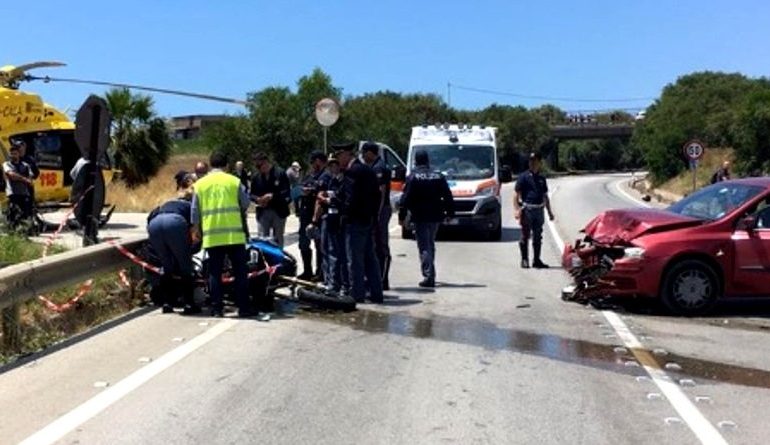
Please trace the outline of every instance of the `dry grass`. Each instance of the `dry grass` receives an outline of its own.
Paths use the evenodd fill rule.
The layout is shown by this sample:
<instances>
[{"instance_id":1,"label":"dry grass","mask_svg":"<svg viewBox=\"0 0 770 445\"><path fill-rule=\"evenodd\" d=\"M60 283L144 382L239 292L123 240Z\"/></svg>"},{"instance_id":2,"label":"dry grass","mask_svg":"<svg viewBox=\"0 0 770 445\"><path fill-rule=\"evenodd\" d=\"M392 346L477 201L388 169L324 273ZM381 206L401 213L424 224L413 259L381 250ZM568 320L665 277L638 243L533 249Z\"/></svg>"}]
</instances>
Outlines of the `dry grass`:
<instances>
[{"instance_id":1,"label":"dry grass","mask_svg":"<svg viewBox=\"0 0 770 445\"><path fill-rule=\"evenodd\" d=\"M172 156L169 161L150 182L134 189L129 188L119 181L109 184L107 188L107 202L116 205L116 212L147 212L171 198L175 195L175 187L174 176L178 170L193 171L196 161L208 161L204 155L195 155L185 154Z\"/></svg>"},{"instance_id":2,"label":"dry grass","mask_svg":"<svg viewBox=\"0 0 770 445\"><path fill-rule=\"evenodd\" d=\"M719 168L724 160L734 161L734 153L732 149L720 148L721 149L713 148L707 150L697 169L697 187L699 188L708 185L714 172ZM658 188L680 196L683 196L693 191L693 178L691 170L687 170L676 177L671 179Z\"/></svg>"}]
</instances>

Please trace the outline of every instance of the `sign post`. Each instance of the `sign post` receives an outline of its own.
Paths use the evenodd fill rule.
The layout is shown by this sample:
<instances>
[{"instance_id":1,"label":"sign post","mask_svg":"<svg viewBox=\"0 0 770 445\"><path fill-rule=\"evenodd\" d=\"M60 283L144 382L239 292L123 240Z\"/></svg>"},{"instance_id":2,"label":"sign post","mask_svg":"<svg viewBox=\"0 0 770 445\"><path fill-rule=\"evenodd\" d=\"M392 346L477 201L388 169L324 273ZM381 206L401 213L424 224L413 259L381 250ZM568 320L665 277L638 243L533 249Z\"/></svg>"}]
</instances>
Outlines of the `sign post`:
<instances>
[{"instance_id":1,"label":"sign post","mask_svg":"<svg viewBox=\"0 0 770 445\"><path fill-rule=\"evenodd\" d=\"M98 219L104 204L105 186L101 167L98 162L103 158L110 141L110 134L111 118L106 101L98 96L90 95L77 112L76 119L75 139L81 151L82 157L89 159L78 176L83 175L83 190L85 194L78 208L76 216L83 229L83 242L84 246L98 243Z\"/></svg>"},{"instance_id":2,"label":"sign post","mask_svg":"<svg viewBox=\"0 0 770 445\"><path fill-rule=\"evenodd\" d=\"M330 98L324 98L317 102L315 109L315 117L319 124L323 127L324 147L324 153L328 155L327 144L327 138L328 128L336 123L339 118L339 106L335 100Z\"/></svg>"},{"instance_id":3,"label":"sign post","mask_svg":"<svg viewBox=\"0 0 770 445\"><path fill-rule=\"evenodd\" d=\"M693 193L697 188L697 169L699 160L702 158L705 152L705 146L699 140L690 140L683 147L683 153L688 160L693 174Z\"/></svg>"}]
</instances>

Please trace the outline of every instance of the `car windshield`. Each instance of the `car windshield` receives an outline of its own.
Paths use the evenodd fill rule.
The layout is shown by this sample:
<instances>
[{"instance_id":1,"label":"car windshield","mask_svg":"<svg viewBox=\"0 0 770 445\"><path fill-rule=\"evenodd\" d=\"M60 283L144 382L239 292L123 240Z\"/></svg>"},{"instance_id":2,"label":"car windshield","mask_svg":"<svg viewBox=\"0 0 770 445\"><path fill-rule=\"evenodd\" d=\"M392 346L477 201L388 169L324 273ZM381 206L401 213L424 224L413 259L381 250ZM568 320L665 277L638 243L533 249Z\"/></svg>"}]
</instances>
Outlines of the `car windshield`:
<instances>
[{"instance_id":1,"label":"car windshield","mask_svg":"<svg viewBox=\"0 0 770 445\"><path fill-rule=\"evenodd\" d=\"M680 215L699 219L713 221L721 218L744 204L761 193L764 188L742 184L728 183L723 184L719 183L704 188L670 206L667 210Z\"/></svg>"},{"instance_id":2,"label":"car windshield","mask_svg":"<svg viewBox=\"0 0 770 445\"><path fill-rule=\"evenodd\" d=\"M494 151L493 146L483 145L469 145L453 144L451 145L430 145L413 147L410 163L414 169L414 153L423 150L428 153L431 166L445 175L450 180L460 180L483 179L493 177L495 172Z\"/></svg>"}]
</instances>

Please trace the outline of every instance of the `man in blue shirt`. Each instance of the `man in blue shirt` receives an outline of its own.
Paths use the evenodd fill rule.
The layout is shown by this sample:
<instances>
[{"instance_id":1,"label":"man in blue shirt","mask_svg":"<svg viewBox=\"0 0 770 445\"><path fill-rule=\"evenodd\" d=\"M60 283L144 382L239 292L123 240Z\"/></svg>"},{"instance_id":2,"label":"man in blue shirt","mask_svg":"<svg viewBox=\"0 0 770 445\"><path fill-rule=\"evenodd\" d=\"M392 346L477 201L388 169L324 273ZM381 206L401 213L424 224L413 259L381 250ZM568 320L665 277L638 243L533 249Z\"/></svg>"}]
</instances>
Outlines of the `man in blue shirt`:
<instances>
[{"instance_id":1,"label":"man in blue shirt","mask_svg":"<svg viewBox=\"0 0 770 445\"><path fill-rule=\"evenodd\" d=\"M541 260L542 231L545 220L544 210L547 210L550 220L554 219L549 200L547 183L545 177L540 174L541 162L541 156L536 153L531 153L529 159L529 169L518 177L515 188L514 206L516 219L520 221L521 229L521 238L519 243L521 251L521 268L529 268L529 241L531 236L534 257L532 267L542 269L550 267Z\"/></svg>"}]
</instances>

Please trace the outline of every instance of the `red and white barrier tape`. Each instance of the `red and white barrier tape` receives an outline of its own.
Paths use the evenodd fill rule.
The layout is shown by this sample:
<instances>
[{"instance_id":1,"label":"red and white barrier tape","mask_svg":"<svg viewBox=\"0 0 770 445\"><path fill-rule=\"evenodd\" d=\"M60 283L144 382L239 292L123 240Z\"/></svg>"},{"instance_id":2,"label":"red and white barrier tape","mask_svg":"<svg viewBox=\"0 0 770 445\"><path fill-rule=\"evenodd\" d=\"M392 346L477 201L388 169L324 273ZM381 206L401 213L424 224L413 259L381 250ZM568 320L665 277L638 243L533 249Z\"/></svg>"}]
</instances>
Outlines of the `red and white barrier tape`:
<instances>
[{"instance_id":1,"label":"red and white barrier tape","mask_svg":"<svg viewBox=\"0 0 770 445\"><path fill-rule=\"evenodd\" d=\"M95 186L90 186L81 196L77 202L73 206L64 217L60 223L56 231L47 239L42 252L42 257L46 257L50 248L58 237L62 231L68 219L72 216L87 194Z\"/></svg>"},{"instance_id":2,"label":"red and white barrier tape","mask_svg":"<svg viewBox=\"0 0 770 445\"><path fill-rule=\"evenodd\" d=\"M75 297L66 302L62 304L57 304L42 295L38 296L38 299L49 309L55 312L63 312L73 307L85 294L91 290L93 283L93 278L83 283L79 289Z\"/></svg>"},{"instance_id":3,"label":"red and white barrier tape","mask_svg":"<svg viewBox=\"0 0 770 445\"><path fill-rule=\"evenodd\" d=\"M162 273L162 269L158 267L152 265L143 260L120 244L114 241L108 241L109 244L116 248L119 252L125 256L131 261L144 269L156 274L161 275Z\"/></svg>"},{"instance_id":4,"label":"red and white barrier tape","mask_svg":"<svg viewBox=\"0 0 770 445\"><path fill-rule=\"evenodd\" d=\"M120 244L114 241L107 241L109 243L130 260L144 269L156 274L161 275L162 273L162 269L152 265L143 260ZM271 279L281 265L269 266L263 257L263 261L266 268L260 271L255 271L248 274L249 279L268 273ZM234 281L234 277L225 275L223 275L222 280L223 283L230 283Z\"/></svg>"},{"instance_id":5,"label":"red and white barrier tape","mask_svg":"<svg viewBox=\"0 0 770 445\"><path fill-rule=\"evenodd\" d=\"M131 284L127 276L126 269L122 269L118 272L118 276L122 285L126 288L130 288Z\"/></svg>"}]
</instances>

